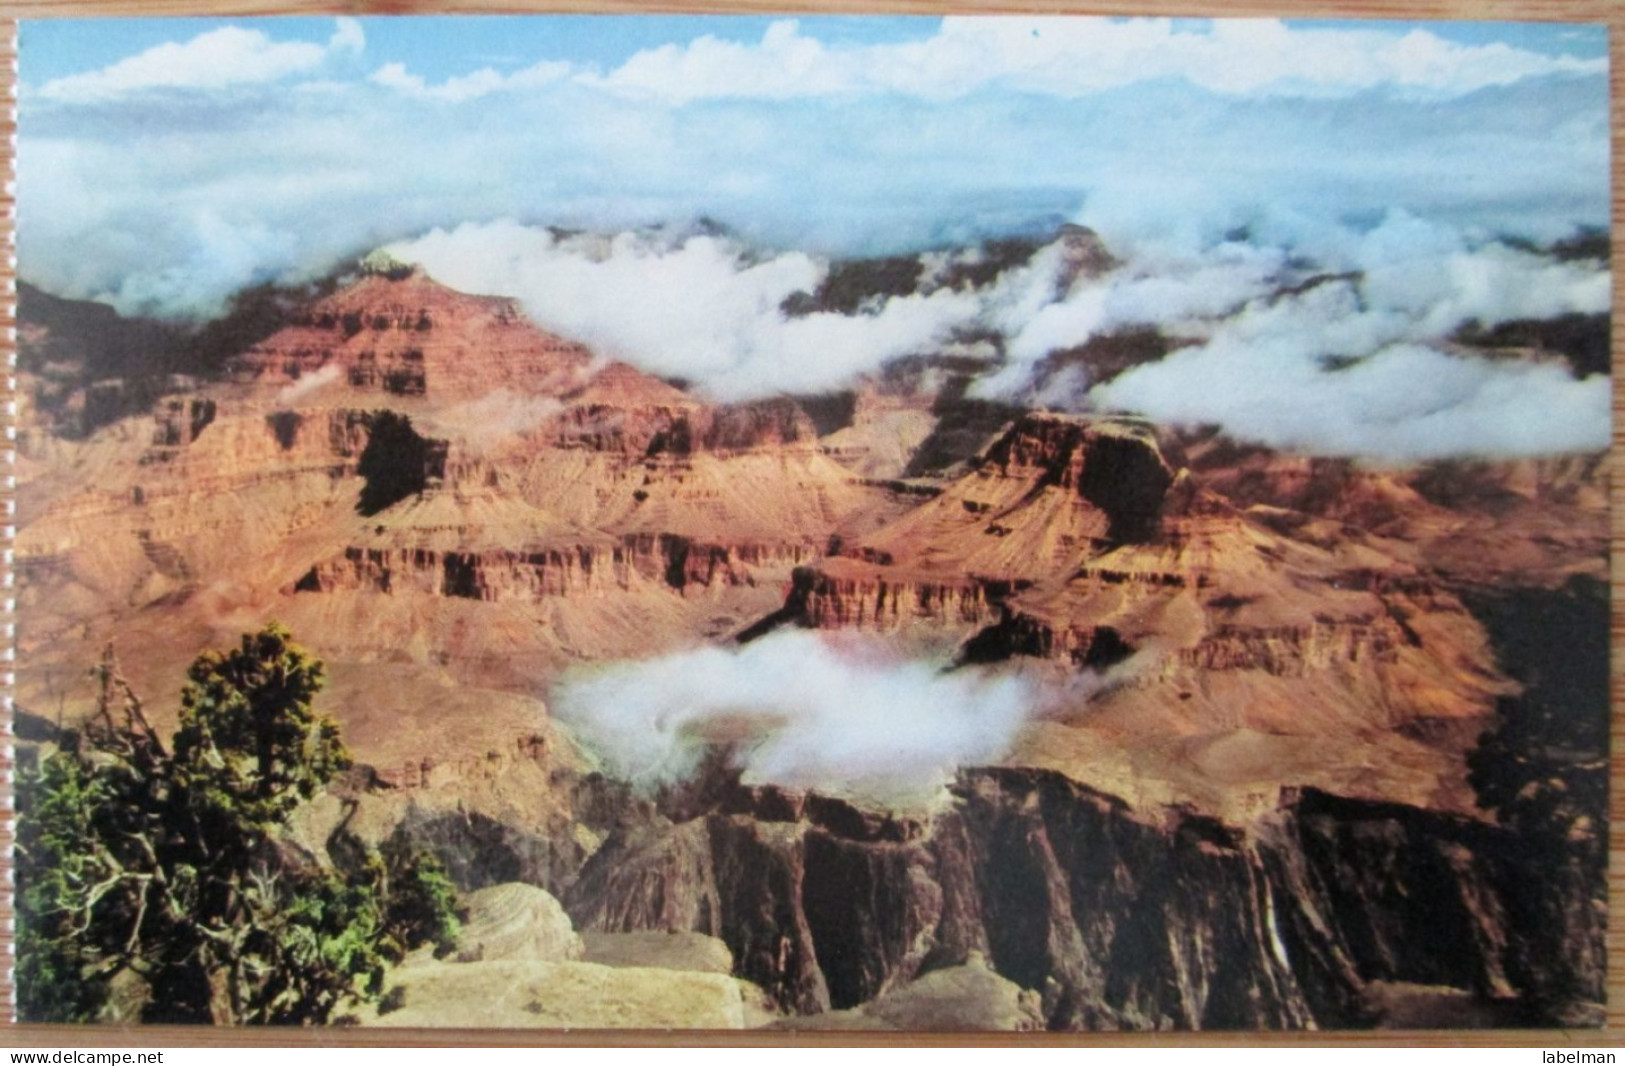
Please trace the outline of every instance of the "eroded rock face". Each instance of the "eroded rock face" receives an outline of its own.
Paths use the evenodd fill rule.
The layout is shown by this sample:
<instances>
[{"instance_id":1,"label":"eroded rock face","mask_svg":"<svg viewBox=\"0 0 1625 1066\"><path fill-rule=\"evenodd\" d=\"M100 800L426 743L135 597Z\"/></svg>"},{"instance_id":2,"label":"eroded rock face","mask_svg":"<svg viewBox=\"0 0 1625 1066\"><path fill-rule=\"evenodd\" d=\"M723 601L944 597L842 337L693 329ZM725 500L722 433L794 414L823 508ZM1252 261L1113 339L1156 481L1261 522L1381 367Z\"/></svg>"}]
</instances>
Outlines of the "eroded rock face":
<instances>
[{"instance_id":1,"label":"eroded rock face","mask_svg":"<svg viewBox=\"0 0 1625 1066\"><path fill-rule=\"evenodd\" d=\"M818 566L796 569L785 610L808 626L827 629L848 628L887 631L908 628L921 623L945 627L985 624L994 618L997 591L974 579L933 581L894 574L886 568L856 560L830 559Z\"/></svg>"},{"instance_id":2,"label":"eroded rock face","mask_svg":"<svg viewBox=\"0 0 1625 1066\"><path fill-rule=\"evenodd\" d=\"M352 390L399 397L478 398L502 387L537 395L558 395L584 382L592 357L583 346L549 335L528 322L512 299L463 295L414 272L398 278L375 274L311 306L292 324L233 359L230 370L239 381L290 385L314 380Z\"/></svg>"},{"instance_id":3,"label":"eroded rock face","mask_svg":"<svg viewBox=\"0 0 1625 1066\"><path fill-rule=\"evenodd\" d=\"M780 613L762 623L909 633L920 644L951 647L959 664L990 664L1021 656L1097 674L1107 690L1075 716L1152 749L1176 736L1239 728L1284 736L1320 738L1433 729L1440 763L1455 762L1447 785L1400 778L1411 753L1383 757L1357 794L1465 807L1459 746L1474 730L1449 724L1484 722L1512 683L1501 674L1482 631L1453 590L1433 577L1412 546L1269 504L1239 509L1188 468L1173 470L1155 433L1141 422L1045 414L1021 417L990 447L978 466L896 520L797 570ZM1344 465L1311 471L1319 480L1280 502L1343 499L1349 514L1360 511L1359 499L1420 500ZM1297 779L1341 789L1349 785L1330 768ZM1175 439L1165 453L1184 458L1191 448Z\"/></svg>"},{"instance_id":4,"label":"eroded rock face","mask_svg":"<svg viewBox=\"0 0 1625 1066\"><path fill-rule=\"evenodd\" d=\"M683 457L699 452L726 453L812 443L818 436L814 423L792 400L777 399L713 406L702 402L649 375L622 364L612 364L595 373L581 390L564 395L564 408L550 424L554 444L563 447L579 447L637 457Z\"/></svg>"},{"instance_id":5,"label":"eroded rock face","mask_svg":"<svg viewBox=\"0 0 1625 1066\"><path fill-rule=\"evenodd\" d=\"M293 586L296 592L372 591L389 594L411 592L492 602L511 600L527 602L550 596L582 595L597 589L628 589L639 583L659 584L679 592L692 586L734 586L752 583L757 568L794 566L811 554L805 545L701 544L674 534L628 534L617 543L592 543L531 550L443 551L426 548L347 548L342 556L317 564Z\"/></svg>"},{"instance_id":6,"label":"eroded rock face","mask_svg":"<svg viewBox=\"0 0 1625 1066\"><path fill-rule=\"evenodd\" d=\"M714 811L681 823L652 824L612 835L565 896L577 925L596 930L683 929L718 935L729 944L740 975L762 986L782 1007L801 1013L849 1009L884 997L929 972L982 956L999 976L1041 999L1044 1022L1052 1028L1302 1028L1368 1024L1372 982L1440 986L1491 1001L1516 1002L1533 1017L1564 988L1572 999L1601 997L1602 925L1552 920L1563 909L1550 890L1571 891L1579 870L1531 864L1523 839L1484 822L1397 805L1350 800L1311 790L1291 792L1249 832L1177 809L1149 818L1106 795L1046 771L986 769L961 774L950 810L891 839L854 839L801 816L777 822Z\"/></svg>"},{"instance_id":7,"label":"eroded rock face","mask_svg":"<svg viewBox=\"0 0 1625 1066\"><path fill-rule=\"evenodd\" d=\"M990 449L983 463L1000 470L1005 476L1038 476L1040 483L1073 490L1104 514L1107 523L1106 538L1118 543L1143 542L1157 535L1164 498L1175 477L1162 456L1154 434L1148 427L1131 422L1105 420L1092 423L1054 416L1028 415Z\"/></svg>"}]
</instances>

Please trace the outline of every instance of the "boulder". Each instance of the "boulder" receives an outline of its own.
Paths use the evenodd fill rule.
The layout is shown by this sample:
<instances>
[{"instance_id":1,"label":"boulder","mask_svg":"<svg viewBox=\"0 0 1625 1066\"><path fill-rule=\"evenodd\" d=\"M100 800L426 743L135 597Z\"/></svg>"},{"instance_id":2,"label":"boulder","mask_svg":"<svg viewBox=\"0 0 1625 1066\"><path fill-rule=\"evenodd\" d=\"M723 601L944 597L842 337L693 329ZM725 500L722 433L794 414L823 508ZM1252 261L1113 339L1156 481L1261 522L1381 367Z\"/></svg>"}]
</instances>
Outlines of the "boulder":
<instances>
[{"instance_id":1,"label":"boulder","mask_svg":"<svg viewBox=\"0 0 1625 1066\"><path fill-rule=\"evenodd\" d=\"M463 962L522 961L564 962L580 959L583 954L583 943L558 900L541 888L523 883L507 883L479 890L466 897L467 917L457 944L456 958Z\"/></svg>"}]
</instances>

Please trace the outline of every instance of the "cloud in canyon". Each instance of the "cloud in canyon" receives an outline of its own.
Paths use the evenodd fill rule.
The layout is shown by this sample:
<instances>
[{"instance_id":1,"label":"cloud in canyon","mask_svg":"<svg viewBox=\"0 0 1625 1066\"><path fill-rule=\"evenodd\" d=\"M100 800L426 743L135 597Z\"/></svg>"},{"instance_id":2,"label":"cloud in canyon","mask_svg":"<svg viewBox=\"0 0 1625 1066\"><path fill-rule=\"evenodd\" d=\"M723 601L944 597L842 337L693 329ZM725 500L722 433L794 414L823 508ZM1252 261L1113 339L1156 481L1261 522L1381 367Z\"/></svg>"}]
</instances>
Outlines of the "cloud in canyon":
<instances>
[{"instance_id":1,"label":"cloud in canyon","mask_svg":"<svg viewBox=\"0 0 1625 1066\"><path fill-rule=\"evenodd\" d=\"M1216 249L1200 259L1137 265L1085 286L1029 317L1009 345L1012 364L978 384L982 395L1023 395L1032 363L1050 351L1082 344L1093 336L1135 326L1152 326L1194 344L1091 390L1079 380L1069 392L1047 389L1045 399L1060 406L1130 410L1164 422L1217 424L1234 436L1280 448L1403 463L1466 454L1498 458L1606 449L1611 436L1609 380L1601 376L1577 381L1565 365L1480 357L1446 350L1450 337L1467 322L1490 326L1509 320L1607 312L1610 304L1611 274L1592 262L1560 262L1494 241L1474 246L1453 230L1397 212L1371 231L1347 237L1343 249L1323 248L1330 261L1288 271L1286 255L1235 244Z\"/></svg>"},{"instance_id":2,"label":"cloud in canyon","mask_svg":"<svg viewBox=\"0 0 1625 1066\"><path fill-rule=\"evenodd\" d=\"M793 293L814 291L827 273L827 264L798 251L756 258L737 241L722 237L628 233L558 238L548 230L505 222L433 233L386 249L402 261L423 265L430 275L458 289L518 297L531 317L545 327L583 341L607 356L628 360L657 373L691 379L718 400L747 399L782 392L818 392L836 388L896 357L932 348L980 313L976 297L948 290L889 299L873 314L818 313L790 319L780 306Z\"/></svg>"},{"instance_id":3,"label":"cloud in canyon","mask_svg":"<svg viewBox=\"0 0 1625 1066\"><path fill-rule=\"evenodd\" d=\"M549 707L615 775L647 787L679 780L692 773L709 745L730 743L747 780L899 800L925 798L947 781L956 767L994 761L1003 755L1040 700L1036 685L1019 677L966 670L943 673L937 663L893 659L873 645L812 632L774 633L741 648L705 647L640 662L581 668L565 678L552 693Z\"/></svg>"},{"instance_id":4,"label":"cloud in canyon","mask_svg":"<svg viewBox=\"0 0 1625 1066\"><path fill-rule=\"evenodd\" d=\"M1219 424L1238 437L1284 448L1402 463L1465 454L1501 457L1602 449L1609 439L1609 384L1603 377L1577 382L1564 366L1482 358L1441 349L1460 326L1608 310L1610 275L1593 262L1564 262L1495 241L1472 245L1450 228L1397 212L1365 233L1317 234L1326 263L1302 261L1292 250L1231 241L1193 255L1149 256L1057 294L1064 264L1058 243L976 292L947 289L881 299L856 314L785 315L780 306L788 295L818 288L828 264L799 252L759 257L735 239L710 235L642 234L564 236L507 222L438 232L388 249L457 288L516 296L539 323L662 374L688 378L718 400L837 388L901 355L934 351L967 326L1003 335L1008 360L973 383L972 395L1079 410L1120 408L1169 422ZM1149 326L1188 343L1172 356L1096 387L1080 369L1043 381L1035 374L1046 355L1112 332Z\"/></svg>"}]
</instances>

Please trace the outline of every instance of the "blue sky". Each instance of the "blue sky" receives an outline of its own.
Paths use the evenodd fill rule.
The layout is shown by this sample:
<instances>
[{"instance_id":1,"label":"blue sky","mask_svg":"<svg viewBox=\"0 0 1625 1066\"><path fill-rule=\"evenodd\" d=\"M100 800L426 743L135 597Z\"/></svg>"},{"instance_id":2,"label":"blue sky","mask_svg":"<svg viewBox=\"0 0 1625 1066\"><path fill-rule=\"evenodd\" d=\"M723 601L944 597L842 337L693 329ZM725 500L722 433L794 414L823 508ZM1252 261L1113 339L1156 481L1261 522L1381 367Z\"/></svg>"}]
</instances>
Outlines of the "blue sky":
<instances>
[{"instance_id":1,"label":"blue sky","mask_svg":"<svg viewBox=\"0 0 1625 1066\"><path fill-rule=\"evenodd\" d=\"M371 57L379 62L398 61L437 80L488 66L506 69L545 59L566 59L601 67L617 66L639 50L707 35L738 41L759 40L773 19L765 17L645 16L488 16L361 18ZM223 25L220 19L182 18L170 19L41 20L22 23L23 80L34 84L103 67L162 43L188 40ZM826 40L882 42L924 38L941 20L915 17L803 19ZM261 22L278 38L322 43L332 35L332 18L285 17Z\"/></svg>"},{"instance_id":2,"label":"blue sky","mask_svg":"<svg viewBox=\"0 0 1625 1066\"><path fill-rule=\"evenodd\" d=\"M544 59L569 59L601 67L617 66L639 50L707 35L741 42L759 40L774 18L741 16L487 16L360 19L375 59L402 62L438 80L485 66L509 68ZM220 19L174 19L25 20L21 28L23 79L32 84L94 70L163 43L186 40L221 26ZM1543 54L1599 58L1607 56L1606 29L1599 25L1464 21L1411 23L1449 41L1477 45L1500 42ZM882 43L928 38L942 20L930 17L801 18L806 30L826 41ZM332 35L331 19L286 17L270 21L275 37L320 43ZM1357 28L1365 24L1343 20L1301 20L1295 24L1312 28ZM1200 32L1212 20L1190 19L1180 24Z\"/></svg>"}]
</instances>

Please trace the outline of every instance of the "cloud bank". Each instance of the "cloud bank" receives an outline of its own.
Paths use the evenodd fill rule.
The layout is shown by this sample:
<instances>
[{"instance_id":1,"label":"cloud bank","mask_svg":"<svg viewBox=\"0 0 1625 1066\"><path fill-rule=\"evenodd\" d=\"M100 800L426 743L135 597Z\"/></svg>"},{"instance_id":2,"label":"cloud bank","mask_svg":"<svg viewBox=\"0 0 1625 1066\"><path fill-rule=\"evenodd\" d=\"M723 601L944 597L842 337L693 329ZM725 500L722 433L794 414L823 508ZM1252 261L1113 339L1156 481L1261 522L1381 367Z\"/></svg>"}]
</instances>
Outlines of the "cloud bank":
<instances>
[{"instance_id":1,"label":"cloud bank","mask_svg":"<svg viewBox=\"0 0 1625 1066\"><path fill-rule=\"evenodd\" d=\"M830 266L802 253L757 256L732 237L675 232L564 236L511 222L438 231L387 250L457 288L516 297L538 323L661 374L686 378L718 400L840 388L904 355L939 353L968 331L997 338L1005 354L972 383L972 396L1075 410L1127 410L1165 422L1217 424L1239 438L1297 451L1406 463L1463 454L1497 457L1602 450L1609 441L1609 383L1602 377L1577 382L1564 364L1487 359L1451 349L1450 338L1463 325L1608 311L1611 275L1596 262L1567 262L1495 241L1471 243L1460 232L1398 212L1364 233L1317 228L1282 248L1229 240L1199 253L1132 260L1101 276L1068 280L1064 242L1054 242L980 289L933 287L950 257L923 256L921 291L871 300L855 314L786 315L785 298L818 289ZM1136 327L1154 329L1184 345L1174 354L1102 384L1090 380L1081 365L1050 377L1046 356Z\"/></svg>"},{"instance_id":2,"label":"cloud bank","mask_svg":"<svg viewBox=\"0 0 1625 1066\"><path fill-rule=\"evenodd\" d=\"M1435 348L1401 342L1384 345L1344 368L1328 368L1326 350L1368 325L1310 306L1319 301L1297 301L1284 314L1313 316L1313 322L1288 326L1268 310L1244 316L1209 342L1132 371L1088 394L1094 406L1138 412L1165 423L1217 424L1233 437L1291 451L1347 456L1400 464L1465 455L1497 459L1606 450L1611 438L1609 381L1600 375L1577 381L1565 366L1447 354Z\"/></svg>"},{"instance_id":3,"label":"cloud bank","mask_svg":"<svg viewBox=\"0 0 1625 1066\"><path fill-rule=\"evenodd\" d=\"M827 264L800 252L754 258L743 244L727 237L654 233L558 237L548 230L506 222L440 231L386 248L398 260L421 265L435 278L460 290L517 297L538 324L582 341L609 357L628 360L656 373L692 380L717 400L751 399L783 392L819 392L837 388L899 356L932 349L979 313L976 297L947 290L889 299L871 315L820 313L790 319L780 307L793 293L814 291L827 273Z\"/></svg>"},{"instance_id":4,"label":"cloud bank","mask_svg":"<svg viewBox=\"0 0 1625 1066\"><path fill-rule=\"evenodd\" d=\"M1147 326L1196 343L1090 390L1087 380L1045 392L1044 400L1059 407L1132 411L1163 422L1217 424L1236 437L1286 449L1403 463L1467 454L1498 458L1606 449L1611 437L1609 381L1599 376L1579 382L1562 363L1486 358L1448 350L1451 335L1468 323L1490 326L1513 320L1608 312L1611 296L1611 274L1595 262L1561 262L1496 242L1469 244L1458 232L1396 212L1371 231L1320 244L1327 261L1305 263L1299 249L1267 249L1228 243L1197 259L1135 265L1080 288L1029 316L1009 341L1010 364L977 384L978 394L1030 400L1037 386L1031 374L1042 356L1124 328Z\"/></svg>"},{"instance_id":5,"label":"cloud bank","mask_svg":"<svg viewBox=\"0 0 1625 1066\"><path fill-rule=\"evenodd\" d=\"M1062 17L1039 18L960 17L944 19L938 33L923 41L844 49L828 48L789 19L772 24L757 45L705 38L642 52L605 76L582 74L583 82L625 94L680 103L721 98L785 100L813 96L896 93L937 101L956 99L991 86L1057 97L1080 97L1123 86L1176 77L1213 93L1322 97L1346 95L1391 84L1430 95L1453 96L1542 75L1603 73L1606 61L1543 55L1503 44L1475 46L1452 43L1420 28L1407 31L1291 27L1279 20L1224 19L1200 26L1180 25L1170 19L1097 20Z\"/></svg>"},{"instance_id":6,"label":"cloud bank","mask_svg":"<svg viewBox=\"0 0 1625 1066\"><path fill-rule=\"evenodd\" d=\"M359 20L337 20L327 42L279 39L279 22L230 25L22 90L19 158L22 275L59 295L106 299L125 311L180 316L214 313L243 284L320 275L345 258L411 234L506 219L605 230L715 218L759 246L835 255L920 251L1082 219L1120 251L1195 250L1272 215L1335 226L1370 223L1396 207L1450 225L1548 240L1607 219L1607 102L1604 60L1545 53L1516 43L1459 44L1418 26L1375 24L1358 28L1273 22L983 18L922 21L919 39L871 43L830 34L820 20L774 23L753 43L680 35L607 68L546 50L545 19L510 43L515 62L499 66L470 55L452 76L420 70L425 48L381 52ZM413 32L414 23L391 23L380 39Z\"/></svg>"},{"instance_id":7,"label":"cloud bank","mask_svg":"<svg viewBox=\"0 0 1625 1066\"><path fill-rule=\"evenodd\" d=\"M837 388L899 356L939 350L971 330L1003 353L975 388L979 395L1066 407L1130 409L1168 420L1217 422L1239 436L1307 450L1404 460L1481 447L1495 454L1526 454L1606 443L1605 381L1574 382L1560 369L1450 355L1448 337L1461 324L1607 309L1607 269L1530 254L1510 238L1544 243L1608 222L1607 60L1528 46L1515 26L1490 43L1466 43L1417 25L1060 18L921 19L918 32L882 42L817 19L772 22L755 41L695 30L601 66L516 34L509 62L439 56L377 44L418 24L336 20L327 39L283 40L276 22L224 26L23 90L19 157L20 275L54 294L107 300L126 313L208 317L246 284L310 279L382 244L457 288L516 296L541 324L724 399ZM784 298L816 289L836 256L920 253L927 278L982 238L1052 234L1063 220L1094 227L1125 265L1103 278L1069 286L1054 248L976 292L946 286L875 301L857 314L784 315ZM1100 384L1079 367L1045 375L1046 356L1118 330L1145 327L1182 341L1178 355ZM1442 375L1421 409L1406 377Z\"/></svg>"},{"instance_id":8,"label":"cloud bank","mask_svg":"<svg viewBox=\"0 0 1625 1066\"><path fill-rule=\"evenodd\" d=\"M935 663L890 660L871 646L800 631L772 634L741 648L706 647L641 662L580 670L563 681L550 696L550 709L616 776L649 788L691 775L709 746L728 743L748 780L904 802L927 797L944 784L958 766L986 763L1003 756L1038 701L1037 689L1028 681L967 670L944 674Z\"/></svg>"}]
</instances>

